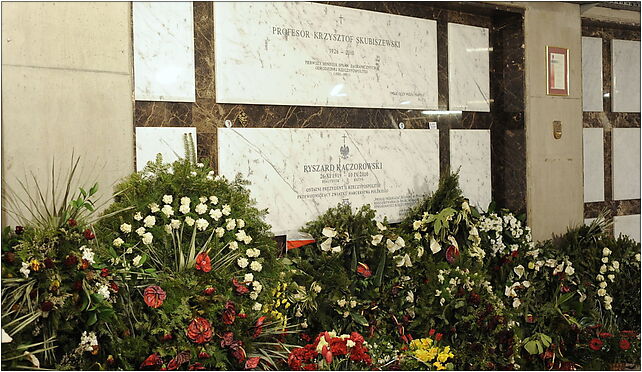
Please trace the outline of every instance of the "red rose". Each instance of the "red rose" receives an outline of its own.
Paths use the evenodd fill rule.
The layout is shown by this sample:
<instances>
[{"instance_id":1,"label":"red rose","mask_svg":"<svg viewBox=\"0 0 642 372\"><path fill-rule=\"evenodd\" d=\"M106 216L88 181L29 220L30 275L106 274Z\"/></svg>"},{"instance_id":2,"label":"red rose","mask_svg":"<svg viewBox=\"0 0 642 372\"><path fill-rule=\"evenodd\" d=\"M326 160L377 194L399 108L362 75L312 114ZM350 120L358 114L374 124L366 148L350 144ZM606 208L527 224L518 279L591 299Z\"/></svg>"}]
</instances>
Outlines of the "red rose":
<instances>
[{"instance_id":1,"label":"red rose","mask_svg":"<svg viewBox=\"0 0 642 372\"><path fill-rule=\"evenodd\" d=\"M75 219L71 218L67 220L67 222L70 227L75 227L77 225L77 221Z\"/></svg>"},{"instance_id":2,"label":"red rose","mask_svg":"<svg viewBox=\"0 0 642 372\"><path fill-rule=\"evenodd\" d=\"M602 341L596 338L594 338L589 342L589 346L592 350L597 351L601 350L603 343Z\"/></svg>"},{"instance_id":3,"label":"red rose","mask_svg":"<svg viewBox=\"0 0 642 372\"><path fill-rule=\"evenodd\" d=\"M619 346L622 350L626 350L625 351L630 349L631 345L629 341L623 338L619 341Z\"/></svg>"},{"instance_id":4,"label":"red rose","mask_svg":"<svg viewBox=\"0 0 642 372\"><path fill-rule=\"evenodd\" d=\"M237 279L233 278L232 281L232 283L235 288L235 292L240 295L242 295L250 292L249 288L244 284L238 282Z\"/></svg>"},{"instance_id":5,"label":"red rose","mask_svg":"<svg viewBox=\"0 0 642 372\"><path fill-rule=\"evenodd\" d=\"M211 340L213 332L210 324L208 320L201 317L196 317L190 324L187 329L187 335L190 340L196 343L201 344L208 342Z\"/></svg>"},{"instance_id":6,"label":"red rose","mask_svg":"<svg viewBox=\"0 0 642 372\"><path fill-rule=\"evenodd\" d=\"M51 311L53 309L54 305L51 301L45 301L41 303L41 310L45 312Z\"/></svg>"},{"instance_id":7,"label":"red rose","mask_svg":"<svg viewBox=\"0 0 642 372\"><path fill-rule=\"evenodd\" d=\"M19 235L23 233L24 231L24 227L22 226L16 226L15 229L15 233Z\"/></svg>"},{"instance_id":8,"label":"red rose","mask_svg":"<svg viewBox=\"0 0 642 372\"><path fill-rule=\"evenodd\" d=\"M55 266L53 260L51 258L47 258L44 260L44 264L47 269L50 269L54 267Z\"/></svg>"},{"instance_id":9,"label":"red rose","mask_svg":"<svg viewBox=\"0 0 642 372\"><path fill-rule=\"evenodd\" d=\"M145 367L156 366L158 366L162 364L162 360L159 354L158 353L154 353L147 357L140 366L139 368L142 369Z\"/></svg>"},{"instance_id":10,"label":"red rose","mask_svg":"<svg viewBox=\"0 0 642 372\"><path fill-rule=\"evenodd\" d=\"M359 263L356 270L358 274L359 274L365 278L367 278L371 277L372 273L372 272L367 264L361 263Z\"/></svg>"},{"instance_id":11,"label":"red rose","mask_svg":"<svg viewBox=\"0 0 642 372\"><path fill-rule=\"evenodd\" d=\"M246 362L245 363L245 368L246 370L253 369L257 367L259 362L260 362L260 357L251 357L253 358L248 358Z\"/></svg>"},{"instance_id":12,"label":"red rose","mask_svg":"<svg viewBox=\"0 0 642 372\"><path fill-rule=\"evenodd\" d=\"M211 271L211 263L210 258L206 252L202 252L197 255L196 260L196 264L195 266L196 270L199 270L207 273Z\"/></svg>"},{"instance_id":13,"label":"red rose","mask_svg":"<svg viewBox=\"0 0 642 372\"><path fill-rule=\"evenodd\" d=\"M108 268L104 268L102 269L101 270L101 274L99 274L103 277L107 277L109 274L109 272Z\"/></svg>"},{"instance_id":14,"label":"red rose","mask_svg":"<svg viewBox=\"0 0 642 372\"><path fill-rule=\"evenodd\" d=\"M446 260L451 264L455 262L459 257L460 256L459 249L453 245L452 245L447 248L446 253Z\"/></svg>"},{"instance_id":15,"label":"red rose","mask_svg":"<svg viewBox=\"0 0 642 372\"><path fill-rule=\"evenodd\" d=\"M96 237L95 236L91 230L92 229L86 229L83 234L86 239L88 240L92 240Z\"/></svg>"},{"instance_id":16,"label":"red rose","mask_svg":"<svg viewBox=\"0 0 642 372\"><path fill-rule=\"evenodd\" d=\"M64 262L65 266L70 267L74 266L78 264L78 258L74 255L69 255L65 258Z\"/></svg>"},{"instance_id":17,"label":"red rose","mask_svg":"<svg viewBox=\"0 0 642 372\"><path fill-rule=\"evenodd\" d=\"M147 305L153 308L157 308L161 306L166 298L166 292L159 286L154 285L146 288L144 292L144 300Z\"/></svg>"},{"instance_id":18,"label":"red rose","mask_svg":"<svg viewBox=\"0 0 642 372\"><path fill-rule=\"evenodd\" d=\"M222 318L222 322L227 325L229 325L233 324L236 318L236 312L235 305L231 301L227 301L224 308Z\"/></svg>"},{"instance_id":19,"label":"red rose","mask_svg":"<svg viewBox=\"0 0 642 372\"><path fill-rule=\"evenodd\" d=\"M212 295L215 291L216 293L216 288L210 287L206 288L203 292L204 294L210 296L208 295Z\"/></svg>"},{"instance_id":20,"label":"red rose","mask_svg":"<svg viewBox=\"0 0 642 372\"><path fill-rule=\"evenodd\" d=\"M119 291L119 287L116 283L112 281L111 283L110 281L110 286L112 290L116 293Z\"/></svg>"}]
</instances>

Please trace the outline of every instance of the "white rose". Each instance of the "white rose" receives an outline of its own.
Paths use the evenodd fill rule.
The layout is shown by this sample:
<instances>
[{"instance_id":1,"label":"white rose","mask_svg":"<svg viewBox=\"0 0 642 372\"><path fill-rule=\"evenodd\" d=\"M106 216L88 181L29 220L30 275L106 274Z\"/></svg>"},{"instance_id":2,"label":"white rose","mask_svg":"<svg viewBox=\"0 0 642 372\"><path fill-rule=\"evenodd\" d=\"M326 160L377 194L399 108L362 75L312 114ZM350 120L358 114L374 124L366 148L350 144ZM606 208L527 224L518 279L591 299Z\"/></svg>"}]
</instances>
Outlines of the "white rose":
<instances>
[{"instance_id":1,"label":"white rose","mask_svg":"<svg viewBox=\"0 0 642 372\"><path fill-rule=\"evenodd\" d=\"M612 251L608 248L604 247L606 248L603 248L603 256L608 256L610 255Z\"/></svg>"},{"instance_id":2,"label":"white rose","mask_svg":"<svg viewBox=\"0 0 642 372\"><path fill-rule=\"evenodd\" d=\"M206 204L200 203L195 208L195 212L200 215L206 213L208 209L208 207Z\"/></svg>"},{"instance_id":3,"label":"white rose","mask_svg":"<svg viewBox=\"0 0 642 372\"><path fill-rule=\"evenodd\" d=\"M601 259L602 263L608 263L609 261L608 257L604 257Z\"/></svg>"},{"instance_id":4,"label":"white rose","mask_svg":"<svg viewBox=\"0 0 642 372\"><path fill-rule=\"evenodd\" d=\"M596 280L600 281L604 281L604 276L600 274L599 273L596 277Z\"/></svg>"},{"instance_id":5,"label":"white rose","mask_svg":"<svg viewBox=\"0 0 642 372\"><path fill-rule=\"evenodd\" d=\"M204 231L209 226L209 222L206 220L202 218L200 218L195 221L196 225L196 228L201 231Z\"/></svg>"},{"instance_id":6,"label":"white rose","mask_svg":"<svg viewBox=\"0 0 642 372\"><path fill-rule=\"evenodd\" d=\"M189 226L193 226L195 222L195 220L189 216L188 215L185 219L185 223Z\"/></svg>"},{"instance_id":7,"label":"white rose","mask_svg":"<svg viewBox=\"0 0 642 372\"><path fill-rule=\"evenodd\" d=\"M215 196L210 196L209 199L211 204L212 204L216 205L218 202L219 201L217 197Z\"/></svg>"},{"instance_id":8,"label":"white rose","mask_svg":"<svg viewBox=\"0 0 642 372\"><path fill-rule=\"evenodd\" d=\"M608 282L600 282L599 285L600 288L606 288L608 284L606 283Z\"/></svg>"},{"instance_id":9,"label":"white rose","mask_svg":"<svg viewBox=\"0 0 642 372\"><path fill-rule=\"evenodd\" d=\"M190 212L190 209L189 204L181 204L179 208L179 211L184 214L186 214Z\"/></svg>"},{"instance_id":10,"label":"white rose","mask_svg":"<svg viewBox=\"0 0 642 372\"><path fill-rule=\"evenodd\" d=\"M231 250L237 250L238 248L238 243L235 241L233 241L229 243L229 246Z\"/></svg>"},{"instance_id":11,"label":"white rose","mask_svg":"<svg viewBox=\"0 0 642 372\"><path fill-rule=\"evenodd\" d=\"M124 223L120 225L120 230L124 233L130 233L132 230L132 226L130 224Z\"/></svg>"},{"instance_id":12,"label":"white rose","mask_svg":"<svg viewBox=\"0 0 642 372\"><path fill-rule=\"evenodd\" d=\"M248 266L249 261L245 257L241 257L237 259L237 263L240 268L244 268Z\"/></svg>"},{"instance_id":13,"label":"white rose","mask_svg":"<svg viewBox=\"0 0 642 372\"><path fill-rule=\"evenodd\" d=\"M160 210L158 204L156 203L151 203L149 206L151 212L154 213L158 212Z\"/></svg>"},{"instance_id":14,"label":"white rose","mask_svg":"<svg viewBox=\"0 0 642 372\"><path fill-rule=\"evenodd\" d=\"M166 217L170 217L170 216L174 215L174 211L172 207L169 205L164 205L161 211Z\"/></svg>"},{"instance_id":15,"label":"white rose","mask_svg":"<svg viewBox=\"0 0 642 372\"><path fill-rule=\"evenodd\" d=\"M214 219L216 221L218 221L222 216L223 215L220 209L211 209L209 213L210 217Z\"/></svg>"},{"instance_id":16,"label":"white rose","mask_svg":"<svg viewBox=\"0 0 642 372\"><path fill-rule=\"evenodd\" d=\"M324 227L322 231L322 235L326 237L331 238L336 237L338 233L337 233L335 229L330 227Z\"/></svg>"},{"instance_id":17,"label":"white rose","mask_svg":"<svg viewBox=\"0 0 642 372\"><path fill-rule=\"evenodd\" d=\"M519 278L521 279L525 271L525 268L521 264L517 266L513 269L513 270L518 277Z\"/></svg>"},{"instance_id":18,"label":"white rose","mask_svg":"<svg viewBox=\"0 0 642 372\"><path fill-rule=\"evenodd\" d=\"M150 215L151 216L146 216L143 221L145 227L149 228L155 225L156 219L155 217Z\"/></svg>"},{"instance_id":19,"label":"white rose","mask_svg":"<svg viewBox=\"0 0 642 372\"><path fill-rule=\"evenodd\" d=\"M225 204L224 206L223 204L222 214L226 216L228 216L231 212L231 207L229 205Z\"/></svg>"},{"instance_id":20,"label":"white rose","mask_svg":"<svg viewBox=\"0 0 642 372\"><path fill-rule=\"evenodd\" d=\"M125 242L119 237L113 240L113 245L117 247L119 247Z\"/></svg>"},{"instance_id":21,"label":"white rose","mask_svg":"<svg viewBox=\"0 0 642 372\"><path fill-rule=\"evenodd\" d=\"M182 197L180 200L180 204L183 205L188 205L188 207L191 202L190 198L188 197Z\"/></svg>"},{"instance_id":22,"label":"white rose","mask_svg":"<svg viewBox=\"0 0 642 372\"><path fill-rule=\"evenodd\" d=\"M140 236L142 236L146 231L147 230L143 227L139 227L136 231L136 233Z\"/></svg>"},{"instance_id":23,"label":"white rose","mask_svg":"<svg viewBox=\"0 0 642 372\"><path fill-rule=\"evenodd\" d=\"M253 261L250 265L250 269L254 271L260 272L262 269L262 264L256 261Z\"/></svg>"},{"instance_id":24,"label":"white rose","mask_svg":"<svg viewBox=\"0 0 642 372\"><path fill-rule=\"evenodd\" d=\"M604 302L607 303L611 303L613 299L611 296L606 295L604 298Z\"/></svg>"},{"instance_id":25,"label":"white rose","mask_svg":"<svg viewBox=\"0 0 642 372\"><path fill-rule=\"evenodd\" d=\"M382 240L383 239L383 235L379 234L375 235L372 235L371 238L372 238L371 243L372 245L377 246Z\"/></svg>"},{"instance_id":26,"label":"white rose","mask_svg":"<svg viewBox=\"0 0 642 372\"><path fill-rule=\"evenodd\" d=\"M611 279L611 282L614 282L615 276L616 275L610 274L607 276L610 281Z\"/></svg>"},{"instance_id":27,"label":"white rose","mask_svg":"<svg viewBox=\"0 0 642 372\"><path fill-rule=\"evenodd\" d=\"M167 204L171 204L173 201L173 196L171 195L164 195L162 199L163 203Z\"/></svg>"},{"instance_id":28,"label":"white rose","mask_svg":"<svg viewBox=\"0 0 642 372\"><path fill-rule=\"evenodd\" d=\"M142 239L143 244L149 245L151 244L153 239L153 235L151 233L147 232L148 233L143 234Z\"/></svg>"},{"instance_id":29,"label":"white rose","mask_svg":"<svg viewBox=\"0 0 642 372\"><path fill-rule=\"evenodd\" d=\"M607 272L607 268L606 265L602 264L604 265L601 265L600 269L600 273L603 274Z\"/></svg>"},{"instance_id":30,"label":"white rose","mask_svg":"<svg viewBox=\"0 0 642 372\"><path fill-rule=\"evenodd\" d=\"M217 227L215 230L216 236L219 238L223 237L225 233L225 229L224 229L221 227Z\"/></svg>"}]
</instances>

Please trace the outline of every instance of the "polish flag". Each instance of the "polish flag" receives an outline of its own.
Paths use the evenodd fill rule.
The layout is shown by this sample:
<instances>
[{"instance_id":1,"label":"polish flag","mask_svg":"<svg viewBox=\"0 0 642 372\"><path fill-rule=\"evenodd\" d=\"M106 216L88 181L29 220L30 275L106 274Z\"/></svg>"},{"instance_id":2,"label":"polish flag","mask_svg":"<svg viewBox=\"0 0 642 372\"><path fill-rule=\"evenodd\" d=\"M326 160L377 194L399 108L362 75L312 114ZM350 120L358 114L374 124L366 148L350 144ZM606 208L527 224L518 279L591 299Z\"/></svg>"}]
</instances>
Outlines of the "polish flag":
<instances>
[{"instance_id":1,"label":"polish flag","mask_svg":"<svg viewBox=\"0 0 642 372\"><path fill-rule=\"evenodd\" d=\"M287 238L286 245L288 250L299 248L306 245L314 243L315 241L311 235L307 233L299 232L293 232L287 234Z\"/></svg>"}]
</instances>

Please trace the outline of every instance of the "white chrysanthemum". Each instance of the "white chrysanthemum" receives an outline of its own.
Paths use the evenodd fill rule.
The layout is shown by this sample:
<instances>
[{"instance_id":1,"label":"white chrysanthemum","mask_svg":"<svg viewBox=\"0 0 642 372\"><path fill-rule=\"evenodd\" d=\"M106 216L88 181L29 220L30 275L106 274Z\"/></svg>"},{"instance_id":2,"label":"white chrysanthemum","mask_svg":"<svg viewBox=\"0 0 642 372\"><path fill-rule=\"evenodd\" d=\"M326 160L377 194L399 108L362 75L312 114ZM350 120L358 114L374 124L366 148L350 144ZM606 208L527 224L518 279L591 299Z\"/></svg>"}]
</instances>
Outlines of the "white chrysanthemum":
<instances>
[{"instance_id":1,"label":"white chrysanthemum","mask_svg":"<svg viewBox=\"0 0 642 372\"><path fill-rule=\"evenodd\" d=\"M173 196L171 195L164 195L162 199L163 203L167 204L171 204L173 201Z\"/></svg>"},{"instance_id":2,"label":"white chrysanthemum","mask_svg":"<svg viewBox=\"0 0 642 372\"><path fill-rule=\"evenodd\" d=\"M256 311L260 311L261 310L263 305L260 303L256 302L252 307L252 310Z\"/></svg>"},{"instance_id":3,"label":"white chrysanthemum","mask_svg":"<svg viewBox=\"0 0 642 372\"><path fill-rule=\"evenodd\" d=\"M188 205L188 207L191 202L190 198L188 197L182 197L180 200L180 204L183 205Z\"/></svg>"},{"instance_id":4,"label":"white chrysanthemum","mask_svg":"<svg viewBox=\"0 0 642 372\"><path fill-rule=\"evenodd\" d=\"M247 258L243 257L239 257L237 260L237 263L240 268L245 268L248 266L249 262Z\"/></svg>"},{"instance_id":5,"label":"white chrysanthemum","mask_svg":"<svg viewBox=\"0 0 642 372\"><path fill-rule=\"evenodd\" d=\"M195 221L196 227L198 230L203 231L209 226L209 222L206 220L202 218L200 218Z\"/></svg>"},{"instance_id":6,"label":"white chrysanthemum","mask_svg":"<svg viewBox=\"0 0 642 372\"><path fill-rule=\"evenodd\" d=\"M231 207L229 205L225 204L222 208L222 214L226 216L228 216L231 212Z\"/></svg>"},{"instance_id":7,"label":"white chrysanthemum","mask_svg":"<svg viewBox=\"0 0 642 372\"><path fill-rule=\"evenodd\" d=\"M143 219L143 217L141 213L142 212L136 212L133 218L137 221L139 221Z\"/></svg>"},{"instance_id":8,"label":"white chrysanthemum","mask_svg":"<svg viewBox=\"0 0 642 372\"><path fill-rule=\"evenodd\" d=\"M83 246L79 248L82 252L82 259L87 261L91 264L93 264L95 263L94 258L95 254L92 249L85 246Z\"/></svg>"},{"instance_id":9,"label":"white chrysanthemum","mask_svg":"<svg viewBox=\"0 0 642 372\"><path fill-rule=\"evenodd\" d=\"M210 217L214 219L216 221L218 221L222 216L223 215L220 209L211 209L209 213Z\"/></svg>"},{"instance_id":10,"label":"white chrysanthemum","mask_svg":"<svg viewBox=\"0 0 642 372\"><path fill-rule=\"evenodd\" d=\"M248 273L244 275L244 281L247 282L252 282L254 279L254 275L252 273Z\"/></svg>"},{"instance_id":11,"label":"white chrysanthemum","mask_svg":"<svg viewBox=\"0 0 642 372\"><path fill-rule=\"evenodd\" d=\"M177 219L172 219L170 222L170 226L174 229L178 229L180 227L181 223L181 221Z\"/></svg>"},{"instance_id":12,"label":"white chrysanthemum","mask_svg":"<svg viewBox=\"0 0 642 372\"><path fill-rule=\"evenodd\" d=\"M30 267L31 266L27 263L26 262L22 262L22 266L20 270L19 271L26 277L24 278L28 278L31 270L29 269Z\"/></svg>"},{"instance_id":13,"label":"white chrysanthemum","mask_svg":"<svg viewBox=\"0 0 642 372\"><path fill-rule=\"evenodd\" d=\"M122 239L119 237L113 240L113 245L117 247L119 247L124 243L123 239Z\"/></svg>"},{"instance_id":14,"label":"white chrysanthemum","mask_svg":"<svg viewBox=\"0 0 642 372\"><path fill-rule=\"evenodd\" d=\"M206 213L208 209L208 206L202 202L195 207L195 212L200 215Z\"/></svg>"},{"instance_id":15,"label":"white chrysanthemum","mask_svg":"<svg viewBox=\"0 0 642 372\"><path fill-rule=\"evenodd\" d=\"M161 211L166 217L170 217L170 216L174 215L174 211L171 205L166 205L165 204L161 210Z\"/></svg>"},{"instance_id":16,"label":"white chrysanthemum","mask_svg":"<svg viewBox=\"0 0 642 372\"><path fill-rule=\"evenodd\" d=\"M245 221L242 219L238 219L236 220L238 228L241 229L245 227Z\"/></svg>"},{"instance_id":17,"label":"white chrysanthemum","mask_svg":"<svg viewBox=\"0 0 642 372\"><path fill-rule=\"evenodd\" d=\"M338 233L337 232L334 228L330 227L324 227L322 231L322 235L326 237L331 238L336 237Z\"/></svg>"},{"instance_id":18,"label":"white chrysanthemum","mask_svg":"<svg viewBox=\"0 0 642 372\"><path fill-rule=\"evenodd\" d=\"M232 250L237 250L238 248L238 243L235 241L233 241L229 243L229 248Z\"/></svg>"},{"instance_id":19,"label":"white chrysanthemum","mask_svg":"<svg viewBox=\"0 0 642 372\"><path fill-rule=\"evenodd\" d=\"M124 223L120 225L120 230L124 233L130 233L132 230L132 226L130 224Z\"/></svg>"},{"instance_id":20,"label":"white chrysanthemum","mask_svg":"<svg viewBox=\"0 0 642 372\"><path fill-rule=\"evenodd\" d=\"M230 218L226 219L226 228L229 232L230 231L234 229L235 229L236 225L236 220L234 219L228 219Z\"/></svg>"},{"instance_id":21,"label":"white chrysanthemum","mask_svg":"<svg viewBox=\"0 0 642 372\"><path fill-rule=\"evenodd\" d=\"M216 205L218 202L219 201L217 196L210 196L209 199L211 204L212 204Z\"/></svg>"},{"instance_id":22,"label":"white chrysanthemum","mask_svg":"<svg viewBox=\"0 0 642 372\"><path fill-rule=\"evenodd\" d=\"M262 269L262 264L257 261L253 261L250 265L250 269L254 271L260 272Z\"/></svg>"},{"instance_id":23,"label":"white chrysanthemum","mask_svg":"<svg viewBox=\"0 0 642 372\"><path fill-rule=\"evenodd\" d=\"M148 215L150 216L146 216L143 221L145 227L149 228L155 225L156 221L156 219L154 216Z\"/></svg>"},{"instance_id":24,"label":"white chrysanthemum","mask_svg":"<svg viewBox=\"0 0 642 372\"><path fill-rule=\"evenodd\" d=\"M153 239L153 235L149 232L148 232L144 234L143 233L142 240L143 244L149 245L152 243Z\"/></svg>"},{"instance_id":25,"label":"white chrysanthemum","mask_svg":"<svg viewBox=\"0 0 642 372\"><path fill-rule=\"evenodd\" d=\"M140 262L142 258L142 256L138 255L132 260L134 266L138 267L139 265L140 267Z\"/></svg>"},{"instance_id":26,"label":"white chrysanthemum","mask_svg":"<svg viewBox=\"0 0 642 372\"><path fill-rule=\"evenodd\" d=\"M188 215L185 219L185 223L189 226L193 226L195 222L195 220L189 216Z\"/></svg>"}]
</instances>

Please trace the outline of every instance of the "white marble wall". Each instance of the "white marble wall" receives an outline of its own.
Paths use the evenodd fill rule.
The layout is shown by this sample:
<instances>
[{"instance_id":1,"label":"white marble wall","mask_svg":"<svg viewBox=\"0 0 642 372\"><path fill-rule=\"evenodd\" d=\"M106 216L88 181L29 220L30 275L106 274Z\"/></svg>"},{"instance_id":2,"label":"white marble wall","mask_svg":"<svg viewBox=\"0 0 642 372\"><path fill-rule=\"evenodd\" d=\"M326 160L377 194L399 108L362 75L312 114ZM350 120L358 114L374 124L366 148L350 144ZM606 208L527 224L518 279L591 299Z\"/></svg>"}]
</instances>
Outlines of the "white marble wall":
<instances>
[{"instance_id":1,"label":"white marble wall","mask_svg":"<svg viewBox=\"0 0 642 372\"><path fill-rule=\"evenodd\" d=\"M639 214L635 215L619 216L614 216L614 234L617 238L620 234L627 235L631 238L639 243L641 241L640 226L641 220Z\"/></svg>"},{"instance_id":2,"label":"white marble wall","mask_svg":"<svg viewBox=\"0 0 642 372\"><path fill-rule=\"evenodd\" d=\"M584 202L591 202L604 201L604 153L603 128L583 128L583 135L584 172Z\"/></svg>"},{"instance_id":3,"label":"white marble wall","mask_svg":"<svg viewBox=\"0 0 642 372\"><path fill-rule=\"evenodd\" d=\"M613 180L613 200L636 199L640 199L640 128L614 128L612 131L612 158Z\"/></svg>"},{"instance_id":4,"label":"white marble wall","mask_svg":"<svg viewBox=\"0 0 642 372\"><path fill-rule=\"evenodd\" d=\"M192 2L132 2L134 59L135 99L145 101L162 101L195 102L194 34Z\"/></svg>"},{"instance_id":5,"label":"white marble wall","mask_svg":"<svg viewBox=\"0 0 642 372\"><path fill-rule=\"evenodd\" d=\"M449 93L449 110L490 112L489 33L489 29L453 23L448 23L448 71Z\"/></svg>"},{"instance_id":6,"label":"white marble wall","mask_svg":"<svg viewBox=\"0 0 642 372\"><path fill-rule=\"evenodd\" d=\"M603 85L602 56L602 39L594 37L582 37L582 78L583 100L583 111L603 111L603 95L602 91Z\"/></svg>"},{"instance_id":7,"label":"white marble wall","mask_svg":"<svg viewBox=\"0 0 642 372\"><path fill-rule=\"evenodd\" d=\"M612 112L640 112L640 41L619 40L615 39L611 43L612 61Z\"/></svg>"},{"instance_id":8,"label":"white marble wall","mask_svg":"<svg viewBox=\"0 0 642 372\"><path fill-rule=\"evenodd\" d=\"M196 127L136 127L136 171L142 170L148 161L155 161L157 153L162 153L163 163L170 163L186 156L185 147L184 134L191 134L195 150L197 145L196 132Z\"/></svg>"},{"instance_id":9,"label":"white marble wall","mask_svg":"<svg viewBox=\"0 0 642 372\"><path fill-rule=\"evenodd\" d=\"M459 177L460 185L465 197L469 198L471 204L480 208L486 210L492 199L491 190L491 161L490 130L470 129L462 130L450 130L450 167L452 172L459 170Z\"/></svg>"}]
</instances>

